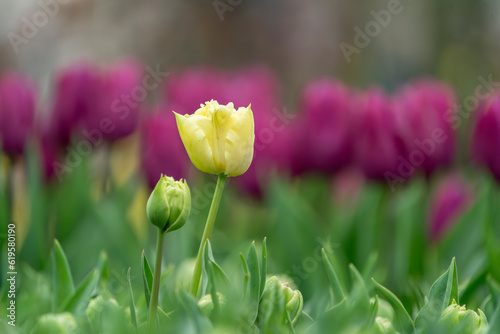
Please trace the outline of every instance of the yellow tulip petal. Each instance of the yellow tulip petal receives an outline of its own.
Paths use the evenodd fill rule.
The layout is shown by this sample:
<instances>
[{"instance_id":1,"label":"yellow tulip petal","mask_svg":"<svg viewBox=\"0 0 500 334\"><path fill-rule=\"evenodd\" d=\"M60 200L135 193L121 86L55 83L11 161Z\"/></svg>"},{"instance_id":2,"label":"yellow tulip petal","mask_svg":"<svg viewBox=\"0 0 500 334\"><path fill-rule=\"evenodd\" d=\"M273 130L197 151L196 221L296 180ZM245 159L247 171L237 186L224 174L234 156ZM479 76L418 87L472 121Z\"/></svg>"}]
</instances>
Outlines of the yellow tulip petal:
<instances>
[{"instance_id":1,"label":"yellow tulip petal","mask_svg":"<svg viewBox=\"0 0 500 334\"><path fill-rule=\"evenodd\" d=\"M210 122L206 117L197 115L185 116L175 113L180 136L183 142L189 157L195 167L204 172L213 174L217 174L218 172L214 162L212 149L210 145L213 135Z\"/></svg>"},{"instance_id":2,"label":"yellow tulip petal","mask_svg":"<svg viewBox=\"0 0 500 334\"><path fill-rule=\"evenodd\" d=\"M253 158L254 148L254 141L255 137L254 132L254 124L253 115L250 106L247 108L239 108L232 116L230 128L225 139L226 171L227 176L237 176L245 173L248 169Z\"/></svg>"}]
</instances>

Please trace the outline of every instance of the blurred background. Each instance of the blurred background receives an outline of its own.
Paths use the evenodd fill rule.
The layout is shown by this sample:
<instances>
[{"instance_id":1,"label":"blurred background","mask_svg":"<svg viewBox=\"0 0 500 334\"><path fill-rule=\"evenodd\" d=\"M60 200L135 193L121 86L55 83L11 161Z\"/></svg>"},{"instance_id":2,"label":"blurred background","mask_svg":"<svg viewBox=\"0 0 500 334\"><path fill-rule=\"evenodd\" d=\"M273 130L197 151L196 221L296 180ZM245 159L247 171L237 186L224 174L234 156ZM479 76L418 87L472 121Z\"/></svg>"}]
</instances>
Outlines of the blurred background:
<instances>
[{"instance_id":1,"label":"blurred background","mask_svg":"<svg viewBox=\"0 0 500 334\"><path fill-rule=\"evenodd\" d=\"M496 90L500 88L500 2L496 1L407 0L347 1L336 0L240 1L175 1L9 0L0 2L0 130L2 146L1 217L4 227L10 220L16 223L18 262L40 271L47 270L53 239L57 238L65 249L77 282L90 271L102 249L109 254L112 273L119 285L129 266L137 277L142 248L152 258L155 236L145 217L145 202L161 173L188 180L193 198L193 212L185 228L166 237L165 263L178 264L195 255L217 179L193 168L183 147L171 112L192 113L203 103L213 98L222 103L234 102L236 107L252 104L256 125L255 157L249 172L228 182L212 239L216 256L238 264L238 253L247 249L250 241L268 238L270 272L287 273L308 299L313 295L315 282L325 279L314 255L327 243L338 252L342 266L352 262L361 268L376 260L381 270L376 275L398 294L411 296L408 281L429 281L444 270L455 255L463 280L484 278L489 271L500 280L498 234L498 203L500 104Z\"/></svg>"}]
</instances>

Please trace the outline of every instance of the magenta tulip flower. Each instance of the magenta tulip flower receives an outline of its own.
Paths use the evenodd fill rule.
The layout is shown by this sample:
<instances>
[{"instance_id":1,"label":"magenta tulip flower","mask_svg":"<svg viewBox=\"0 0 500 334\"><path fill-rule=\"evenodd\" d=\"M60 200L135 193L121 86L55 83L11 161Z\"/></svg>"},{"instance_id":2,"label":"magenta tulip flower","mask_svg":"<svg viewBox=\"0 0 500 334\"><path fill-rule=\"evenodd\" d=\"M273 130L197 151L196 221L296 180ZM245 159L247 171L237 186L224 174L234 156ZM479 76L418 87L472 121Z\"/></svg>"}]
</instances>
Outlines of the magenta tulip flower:
<instances>
[{"instance_id":1,"label":"magenta tulip flower","mask_svg":"<svg viewBox=\"0 0 500 334\"><path fill-rule=\"evenodd\" d=\"M225 81L224 75L219 71L209 68L193 68L171 74L167 78L165 88L165 92L168 103L175 105L178 109L175 111L181 114L191 114L207 101L216 100L222 104L227 103L224 93Z\"/></svg>"},{"instance_id":2,"label":"magenta tulip flower","mask_svg":"<svg viewBox=\"0 0 500 334\"><path fill-rule=\"evenodd\" d=\"M190 162L185 149L178 132L175 117L171 110L177 110L179 109L163 106L159 111L145 115L142 120L140 128L141 142L141 162L143 171L150 187L154 188L159 179L162 174L170 176L176 179L186 178L190 166Z\"/></svg>"},{"instance_id":3,"label":"magenta tulip flower","mask_svg":"<svg viewBox=\"0 0 500 334\"><path fill-rule=\"evenodd\" d=\"M3 74L0 79L0 146L6 154L12 156L23 155L27 139L33 134L33 130L35 107L35 89L33 83L22 75L11 72Z\"/></svg>"},{"instance_id":4,"label":"magenta tulip flower","mask_svg":"<svg viewBox=\"0 0 500 334\"><path fill-rule=\"evenodd\" d=\"M98 70L94 65L87 63L80 63L66 68L60 71L57 75L57 82L55 88L55 102L51 118L51 128L55 139L63 146L67 144L75 131L81 131L81 122L91 114L96 108L98 99L99 83Z\"/></svg>"},{"instance_id":5,"label":"magenta tulip flower","mask_svg":"<svg viewBox=\"0 0 500 334\"><path fill-rule=\"evenodd\" d=\"M346 86L339 82L329 79L318 79L307 84L302 93L301 107L304 114L303 125L305 129L304 145L307 147L303 157L307 162L311 170L327 173L335 172L348 164L351 159L353 139L352 125L354 106L353 99L353 95Z\"/></svg>"},{"instance_id":6,"label":"magenta tulip flower","mask_svg":"<svg viewBox=\"0 0 500 334\"><path fill-rule=\"evenodd\" d=\"M500 94L497 94L486 103L479 108L476 122L473 134L472 145L472 153L475 160L487 167L495 177L498 182L500 182Z\"/></svg>"},{"instance_id":7,"label":"magenta tulip flower","mask_svg":"<svg viewBox=\"0 0 500 334\"><path fill-rule=\"evenodd\" d=\"M353 138L355 145L356 160L360 168L368 179L387 180L387 173L392 173L392 175L398 175L398 157L406 155L404 142L400 139L400 131L397 124L394 106L390 98L381 91L377 89L371 89L366 92L361 93L358 97L356 129Z\"/></svg>"},{"instance_id":8,"label":"magenta tulip flower","mask_svg":"<svg viewBox=\"0 0 500 334\"><path fill-rule=\"evenodd\" d=\"M139 110L141 104L147 95L147 91L142 85L142 69L140 63L132 59L126 59L116 63L105 69L99 75L98 85L99 90L96 95L96 106L87 113L84 118L86 130L90 132L98 130L102 135L105 140L113 141L127 136L134 132L138 124Z\"/></svg>"},{"instance_id":9,"label":"magenta tulip flower","mask_svg":"<svg viewBox=\"0 0 500 334\"><path fill-rule=\"evenodd\" d=\"M446 119L445 114L453 108L456 101L455 96L451 88L444 84L428 79L413 82L402 87L395 96L395 101L401 133L406 143L409 156L404 157L411 162L416 162L413 167L421 171L428 176L437 168L449 165L453 162L456 142L454 132L451 125Z\"/></svg>"},{"instance_id":10,"label":"magenta tulip flower","mask_svg":"<svg viewBox=\"0 0 500 334\"><path fill-rule=\"evenodd\" d=\"M471 198L471 190L467 183L460 177L456 175L452 175L441 181L436 190L433 196L432 205L430 212L430 220L429 235L431 240L435 242L441 239L444 235L453 225L470 204Z\"/></svg>"}]
</instances>

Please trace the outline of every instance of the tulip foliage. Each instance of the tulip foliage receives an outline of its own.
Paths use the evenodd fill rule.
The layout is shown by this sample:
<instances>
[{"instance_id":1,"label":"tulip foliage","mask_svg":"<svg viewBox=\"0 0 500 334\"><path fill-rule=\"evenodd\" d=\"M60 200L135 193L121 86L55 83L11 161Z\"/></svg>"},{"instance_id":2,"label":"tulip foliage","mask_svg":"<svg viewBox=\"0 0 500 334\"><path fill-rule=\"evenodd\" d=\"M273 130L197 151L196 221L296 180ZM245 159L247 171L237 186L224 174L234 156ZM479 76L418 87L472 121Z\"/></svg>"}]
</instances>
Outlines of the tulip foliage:
<instances>
[{"instance_id":1,"label":"tulip foliage","mask_svg":"<svg viewBox=\"0 0 500 334\"><path fill-rule=\"evenodd\" d=\"M174 72L160 83L164 98L134 98L134 92L144 92L141 64L129 58L107 65L81 63L56 71L49 101L38 100L37 85L20 73L4 73L0 79L0 225L15 231L15 272L0 271L1 333L409 333L413 334L450 333L492 334L500 332L500 253L499 200L500 95L493 93L479 105L467 128L457 129L452 116L459 97L450 85L429 78L403 83L392 94L379 87L359 89L329 78L318 78L304 84L292 109L282 106L279 81L269 69L256 66L237 71L197 68ZM2 238L2 263L11 256L3 252L12 241ZM8 278L15 273L14 289Z\"/></svg>"}]
</instances>

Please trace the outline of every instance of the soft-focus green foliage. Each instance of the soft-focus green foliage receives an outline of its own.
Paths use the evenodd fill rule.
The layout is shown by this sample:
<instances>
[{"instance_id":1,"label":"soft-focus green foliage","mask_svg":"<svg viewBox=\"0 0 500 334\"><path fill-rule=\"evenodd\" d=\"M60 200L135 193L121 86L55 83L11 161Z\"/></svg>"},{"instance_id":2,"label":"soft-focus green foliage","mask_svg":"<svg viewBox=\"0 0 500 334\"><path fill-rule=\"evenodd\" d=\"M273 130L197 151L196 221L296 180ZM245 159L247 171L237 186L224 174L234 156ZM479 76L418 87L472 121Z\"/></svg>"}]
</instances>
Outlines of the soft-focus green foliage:
<instances>
[{"instance_id":1,"label":"soft-focus green foliage","mask_svg":"<svg viewBox=\"0 0 500 334\"><path fill-rule=\"evenodd\" d=\"M459 333L472 323L478 328L477 333L500 333L500 275L498 271L499 238L496 218L498 191L488 176L476 173L470 177L476 200L439 243L427 241L427 213L434 180L414 180L393 194L382 184L366 184L358 198L347 203L332 199L330 184L318 176L289 181L275 176L262 200L249 200L238 194L234 187L227 187L220 206L216 226L203 254L202 288L196 299L188 294L195 253L208 210L208 204L196 207L183 229L166 235L158 315L163 332L188 333L253 333L261 330L268 332L325 333L336 327L338 333ZM156 228L146 223L145 208L142 208L146 238L140 237L133 228L125 209L131 206L140 181L134 179L95 198L89 180L90 176L83 163L62 184L44 187L35 183L28 186L37 188L29 205L37 215L19 253L16 327L7 325L4 316L0 321L0 332L5 333L65 333L126 333L145 332L152 283L153 237ZM191 186L194 194L206 184L215 182L207 175ZM265 290L268 281L281 281L281 287ZM4 289L0 305L5 311L8 301ZM291 296L298 289L302 298Z\"/></svg>"}]
</instances>

